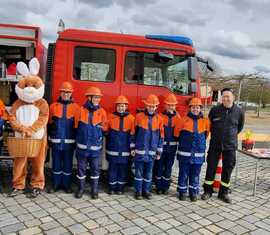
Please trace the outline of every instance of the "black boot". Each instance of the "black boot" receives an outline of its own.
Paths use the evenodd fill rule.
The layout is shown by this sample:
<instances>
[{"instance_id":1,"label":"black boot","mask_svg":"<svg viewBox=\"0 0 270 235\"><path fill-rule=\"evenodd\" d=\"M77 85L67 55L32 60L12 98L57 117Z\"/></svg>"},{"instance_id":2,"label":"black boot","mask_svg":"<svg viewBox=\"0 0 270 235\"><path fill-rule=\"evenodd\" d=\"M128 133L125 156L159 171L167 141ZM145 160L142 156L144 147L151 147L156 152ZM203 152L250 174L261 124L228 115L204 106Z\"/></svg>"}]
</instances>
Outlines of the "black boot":
<instances>
[{"instance_id":1,"label":"black boot","mask_svg":"<svg viewBox=\"0 0 270 235\"><path fill-rule=\"evenodd\" d=\"M186 201L187 197L187 194L185 193L180 192L178 197L180 201Z\"/></svg>"},{"instance_id":2,"label":"black boot","mask_svg":"<svg viewBox=\"0 0 270 235\"><path fill-rule=\"evenodd\" d=\"M164 190L161 192L165 195L168 195L169 194L169 190Z\"/></svg>"},{"instance_id":3,"label":"black boot","mask_svg":"<svg viewBox=\"0 0 270 235\"><path fill-rule=\"evenodd\" d=\"M47 188L47 193L50 193L48 194L53 193L54 193L58 191L59 189L59 187L55 186L51 186Z\"/></svg>"},{"instance_id":4,"label":"black boot","mask_svg":"<svg viewBox=\"0 0 270 235\"><path fill-rule=\"evenodd\" d=\"M189 195L191 202L196 202L198 198L197 199L197 195L193 194L191 194Z\"/></svg>"},{"instance_id":5,"label":"black boot","mask_svg":"<svg viewBox=\"0 0 270 235\"><path fill-rule=\"evenodd\" d=\"M64 189L65 193L69 194L73 193L73 191L71 187L68 187Z\"/></svg>"},{"instance_id":6,"label":"black boot","mask_svg":"<svg viewBox=\"0 0 270 235\"><path fill-rule=\"evenodd\" d=\"M219 199L226 203L227 203L231 204L232 202L232 200L228 194L222 193L221 195L219 192L218 197Z\"/></svg>"},{"instance_id":7,"label":"black boot","mask_svg":"<svg viewBox=\"0 0 270 235\"><path fill-rule=\"evenodd\" d=\"M220 188L218 195L218 198L224 202L227 203L232 203L232 201L230 197L229 196L229 188L221 185Z\"/></svg>"},{"instance_id":8,"label":"black boot","mask_svg":"<svg viewBox=\"0 0 270 235\"><path fill-rule=\"evenodd\" d=\"M30 196L31 198L35 198L39 195L41 194L42 190L39 188L33 188L31 191Z\"/></svg>"},{"instance_id":9,"label":"black boot","mask_svg":"<svg viewBox=\"0 0 270 235\"><path fill-rule=\"evenodd\" d=\"M108 193L109 195L113 195L114 194L114 190L110 189L109 188Z\"/></svg>"},{"instance_id":10,"label":"black boot","mask_svg":"<svg viewBox=\"0 0 270 235\"><path fill-rule=\"evenodd\" d=\"M11 192L8 193L8 197L16 197L16 196L24 193L24 190L13 188Z\"/></svg>"},{"instance_id":11,"label":"black boot","mask_svg":"<svg viewBox=\"0 0 270 235\"><path fill-rule=\"evenodd\" d=\"M156 193L159 195L162 194L162 190L158 189L156 189Z\"/></svg>"},{"instance_id":12,"label":"black boot","mask_svg":"<svg viewBox=\"0 0 270 235\"><path fill-rule=\"evenodd\" d=\"M84 191L84 190L79 188L75 194L75 197L78 198L82 198Z\"/></svg>"},{"instance_id":13,"label":"black boot","mask_svg":"<svg viewBox=\"0 0 270 235\"><path fill-rule=\"evenodd\" d=\"M204 192L201 196L202 201L203 200L207 200L212 197L213 189L212 185L209 185L204 183L203 188L204 188Z\"/></svg>"},{"instance_id":14,"label":"black boot","mask_svg":"<svg viewBox=\"0 0 270 235\"><path fill-rule=\"evenodd\" d=\"M147 199L150 200L152 198L152 194L149 192L143 192L142 196Z\"/></svg>"},{"instance_id":15,"label":"black boot","mask_svg":"<svg viewBox=\"0 0 270 235\"><path fill-rule=\"evenodd\" d=\"M212 193L211 193L207 191L205 191L201 196L202 201L203 200L207 200L212 197Z\"/></svg>"},{"instance_id":16,"label":"black boot","mask_svg":"<svg viewBox=\"0 0 270 235\"><path fill-rule=\"evenodd\" d=\"M135 199L140 200L142 199L142 195L141 192L135 192Z\"/></svg>"},{"instance_id":17,"label":"black boot","mask_svg":"<svg viewBox=\"0 0 270 235\"><path fill-rule=\"evenodd\" d=\"M92 192L91 194L91 198L95 200L96 199L98 199L98 192Z\"/></svg>"}]
</instances>

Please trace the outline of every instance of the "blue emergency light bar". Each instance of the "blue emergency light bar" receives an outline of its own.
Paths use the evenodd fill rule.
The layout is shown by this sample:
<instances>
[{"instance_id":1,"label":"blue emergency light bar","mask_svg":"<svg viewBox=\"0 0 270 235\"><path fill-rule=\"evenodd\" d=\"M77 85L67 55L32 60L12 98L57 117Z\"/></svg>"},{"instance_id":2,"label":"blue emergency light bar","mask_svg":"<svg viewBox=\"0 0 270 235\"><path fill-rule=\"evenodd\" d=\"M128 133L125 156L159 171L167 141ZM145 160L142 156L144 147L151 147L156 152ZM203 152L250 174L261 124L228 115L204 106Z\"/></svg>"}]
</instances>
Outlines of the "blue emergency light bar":
<instances>
[{"instance_id":1,"label":"blue emergency light bar","mask_svg":"<svg viewBox=\"0 0 270 235\"><path fill-rule=\"evenodd\" d=\"M190 38L182 36L175 36L159 35L148 35L144 36L148 39L150 39L164 41L171 42L181 44L190 45L188 46L193 46L193 42Z\"/></svg>"}]
</instances>

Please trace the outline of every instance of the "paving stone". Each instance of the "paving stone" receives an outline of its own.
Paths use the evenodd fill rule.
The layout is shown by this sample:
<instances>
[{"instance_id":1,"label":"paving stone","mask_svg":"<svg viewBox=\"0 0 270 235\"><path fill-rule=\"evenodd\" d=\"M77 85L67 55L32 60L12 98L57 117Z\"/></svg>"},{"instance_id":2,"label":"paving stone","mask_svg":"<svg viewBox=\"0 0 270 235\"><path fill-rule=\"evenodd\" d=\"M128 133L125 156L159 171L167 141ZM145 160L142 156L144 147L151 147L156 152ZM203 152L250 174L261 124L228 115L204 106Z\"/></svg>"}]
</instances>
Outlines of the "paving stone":
<instances>
[{"instance_id":1,"label":"paving stone","mask_svg":"<svg viewBox=\"0 0 270 235\"><path fill-rule=\"evenodd\" d=\"M194 229L188 225L183 225L176 227L177 230L182 233L187 234L191 233Z\"/></svg>"},{"instance_id":2,"label":"paving stone","mask_svg":"<svg viewBox=\"0 0 270 235\"><path fill-rule=\"evenodd\" d=\"M167 223L164 221L159 221L154 224L157 226L162 230L167 230L173 227L171 224Z\"/></svg>"},{"instance_id":3,"label":"paving stone","mask_svg":"<svg viewBox=\"0 0 270 235\"><path fill-rule=\"evenodd\" d=\"M143 228L151 225L150 224L150 223L145 220L146 219L140 218L135 218L137 219L133 219L132 222L141 228Z\"/></svg>"},{"instance_id":4,"label":"paving stone","mask_svg":"<svg viewBox=\"0 0 270 235\"><path fill-rule=\"evenodd\" d=\"M109 218L115 222L120 222L126 220L124 219L126 218L121 215L117 213L113 214L112 214L108 216Z\"/></svg>"},{"instance_id":5,"label":"paving stone","mask_svg":"<svg viewBox=\"0 0 270 235\"><path fill-rule=\"evenodd\" d=\"M263 222L263 221L259 221L255 223L256 226L268 231L270 231L270 225L266 223Z\"/></svg>"},{"instance_id":6,"label":"paving stone","mask_svg":"<svg viewBox=\"0 0 270 235\"><path fill-rule=\"evenodd\" d=\"M121 227L117 224L113 223L115 224L113 224L106 226L106 230L107 229L109 233L117 232L117 231L121 230Z\"/></svg>"},{"instance_id":7,"label":"paving stone","mask_svg":"<svg viewBox=\"0 0 270 235\"><path fill-rule=\"evenodd\" d=\"M198 223L204 226L210 225L212 222L210 220L204 219L200 219L196 221Z\"/></svg>"},{"instance_id":8,"label":"paving stone","mask_svg":"<svg viewBox=\"0 0 270 235\"><path fill-rule=\"evenodd\" d=\"M233 227L236 226L236 223L229 220L224 220L219 222L216 224L216 225L224 229L228 229Z\"/></svg>"},{"instance_id":9,"label":"paving stone","mask_svg":"<svg viewBox=\"0 0 270 235\"><path fill-rule=\"evenodd\" d=\"M134 227L130 227L122 230L121 232L124 234L128 235L139 234L140 234L144 231L140 228L135 226Z\"/></svg>"},{"instance_id":10,"label":"paving stone","mask_svg":"<svg viewBox=\"0 0 270 235\"><path fill-rule=\"evenodd\" d=\"M89 220L83 223L83 224L87 229L91 230L99 227L99 224L97 223L93 220Z\"/></svg>"},{"instance_id":11,"label":"paving stone","mask_svg":"<svg viewBox=\"0 0 270 235\"><path fill-rule=\"evenodd\" d=\"M99 235L108 234L108 232L106 228L98 228L91 231L91 233L95 235Z\"/></svg>"},{"instance_id":12,"label":"paving stone","mask_svg":"<svg viewBox=\"0 0 270 235\"><path fill-rule=\"evenodd\" d=\"M216 234L218 234L223 231L225 231L223 229L213 224L206 226L205 228Z\"/></svg>"},{"instance_id":13,"label":"paving stone","mask_svg":"<svg viewBox=\"0 0 270 235\"><path fill-rule=\"evenodd\" d=\"M249 230L239 225L238 225L234 227L229 229L229 231L233 232L235 234L246 234L250 231Z\"/></svg>"},{"instance_id":14,"label":"paving stone","mask_svg":"<svg viewBox=\"0 0 270 235\"><path fill-rule=\"evenodd\" d=\"M32 221L34 218L31 214L24 214L19 216L18 215L18 219L22 222Z\"/></svg>"},{"instance_id":15,"label":"paving stone","mask_svg":"<svg viewBox=\"0 0 270 235\"><path fill-rule=\"evenodd\" d=\"M46 231L47 230L49 230L60 226L61 225L57 222L55 221L52 221L45 223L39 226L42 228L42 229Z\"/></svg>"},{"instance_id":16,"label":"paving stone","mask_svg":"<svg viewBox=\"0 0 270 235\"><path fill-rule=\"evenodd\" d=\"M41 223L42 222L38 219L34 219L29 221L24 222L24 224L28 227L32 227L39 226Z\"/></svg>"},{"instance_id":17,"label":"paving stone","mask_svg":"<svg viewBox=\"0 0 270 235\"><path fill-rule=\"evenodd\" d=\"M72 219L73 218L68 217L65 217L61 218L57 219L57 220L62 226L67 227L76 223L77 222Z\"/></svg>"},{"instance_id":18,"label":"paving stone","mask_svg":"<svg viewBox=\"0 0 270 235\"><path fill-rule=\"evenodd\" d=\"M149 226L145 228L144 227L144 231L148 233L149 234L159 234L162 230L158 227L154 225L151 225Z\"/></svg>"},{"instance_id":19,"label":"paving stone","mask_svg":"<svg viewBox=\"0 0 270 235\"><path fill-rule=\"evenodd\" d=\"M70 234L66 228L62 227L58 227L47 231L42 232L46 235L56 235L60 234L62 235L66 234Z\"/></svg>"},{"instance_id":20,"label":"paving stone","mask_svg":"<svg viewBox=\"0 0 270 235\"><path fill-rule=\"evenodd\" d=\"M8 234L14 232L16 233L17 232L24 229L25 227L23 223L17 223L15 224L10 225L3 227L1 227L0 230L3 234Z\"/></svg>"},{"instance_id":21,"label":"paving stone","mask_svg":"<svg viewBox=\"0 0 270 235\"><path fill-rule=\"evenodd\" d=\"M40 228L36 227L31 227L33 228L24 229L26 230L22 230L18 233L21 235L32 235L37 234L42 232Z\"/></svg>"},{"instance_id":22,"label":"paving stone","mask_svg":"<svg viewBox=\"0 0 270 235\"><path fill-rule=\"evenodd\" d=\"M65 208L64 211L69 214L72 215L78 213L78 210L75 209L71 207L67 207L69 208Z\"/></svg>"},{"instance_id":23,"label":"paving stone","mask_svg":"<svg viewBox=\"0 0 270 235\"><path fill-rule=\"evenodd\" d=\"M121 215L125 217L125 218L130 220L134 219L138 217L139 213L143 213L141 212L139 212L138 215L135 213L129 210L125 210L125 211L120 212Z\"/></svg>"},{"instance_id":24,"label":"paving stone","mask_svg":"<svg viewBox=\"0 0 270 235\"><path fill-rule=\"evenodd\" d=\"M81 223L88 220L89 218L85 215L81 213L78 213L71 216L75 221L77 221L79 223Z\"/></svg>"},{"instance_id":25,"label":"paving stone","mask_svg":"<svg viewBox=\"0 0 270 235\"><path fill-rule=\"evenodd\" d=\"M83 225L79 224L75 224L73 225L68 227L68 229L71 233L75 235L76 234L80 234L87 231L87 230Z\"/></svg>"},{"instance_id":26,"label":"paving stone","mask_svg":"<svg viewBox=\"0 0 270 235\"><path fill-rule=\"evenodd\" d=\"M269 235L269 231L262 229L258 229L256 230L251 232L250 234L253 235Z\"/></svg>"}]
</instances>

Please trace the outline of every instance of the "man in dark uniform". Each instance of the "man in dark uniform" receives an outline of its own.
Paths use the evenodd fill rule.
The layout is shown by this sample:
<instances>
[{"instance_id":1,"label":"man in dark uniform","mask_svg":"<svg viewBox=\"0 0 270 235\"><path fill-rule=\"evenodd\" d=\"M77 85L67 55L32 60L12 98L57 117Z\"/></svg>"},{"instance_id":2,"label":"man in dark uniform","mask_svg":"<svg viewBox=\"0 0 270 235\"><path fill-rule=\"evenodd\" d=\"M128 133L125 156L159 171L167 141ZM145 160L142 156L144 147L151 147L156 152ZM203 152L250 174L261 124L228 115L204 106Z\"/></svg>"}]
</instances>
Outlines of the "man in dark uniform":
<instances>
[{"instance_id":1,"label":"man in dark uniform","mask_svg":"<svg viewBox=\"0 0 270 235\"><path fill-rule=\"evenodd\" d=\"M212 196L214 179L219 158L222 153L223 158L222 163L223 165L221 179L221 184L220 189L218 194L218 198L227 203L231 203L232 201L228 194L230 183L231 174L235 165L236 161L236 152L238 144L237 138L239 134L243 128L244 124L244 114L240 108L234 103L234 96L232 90L229 88L225 88L221 91L222 97L222 104L214 107L209 111L210 128L211 136L207 159L207 168L205 180L203 187L204 187L204 192L202 196L202 200L207 200Z\"/></svg>"}]
</instances>

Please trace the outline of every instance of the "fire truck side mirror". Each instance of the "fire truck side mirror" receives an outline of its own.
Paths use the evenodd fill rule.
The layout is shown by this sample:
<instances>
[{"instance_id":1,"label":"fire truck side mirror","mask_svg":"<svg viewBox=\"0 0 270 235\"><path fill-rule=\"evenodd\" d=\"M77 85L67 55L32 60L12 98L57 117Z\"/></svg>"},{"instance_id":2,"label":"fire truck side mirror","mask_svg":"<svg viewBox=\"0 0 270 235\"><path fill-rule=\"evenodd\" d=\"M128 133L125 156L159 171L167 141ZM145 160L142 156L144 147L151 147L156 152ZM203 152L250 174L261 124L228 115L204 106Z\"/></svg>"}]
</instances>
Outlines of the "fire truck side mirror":
<instances>
[{"instance_id":1,"label":"fire truck side mirror","mask_svg":"<svg viewBox=\"0 0 270 235\"><path fill-rule=\"evenodd\" d=\"M197 59L196 57L189 57L188 60L188 76L189 80L190 80L194 81L198 79L197 72L197 68L198 64Z\"/></svg>"}]
</instances>

